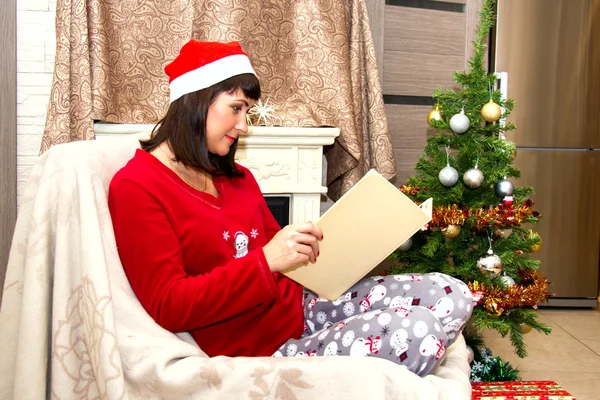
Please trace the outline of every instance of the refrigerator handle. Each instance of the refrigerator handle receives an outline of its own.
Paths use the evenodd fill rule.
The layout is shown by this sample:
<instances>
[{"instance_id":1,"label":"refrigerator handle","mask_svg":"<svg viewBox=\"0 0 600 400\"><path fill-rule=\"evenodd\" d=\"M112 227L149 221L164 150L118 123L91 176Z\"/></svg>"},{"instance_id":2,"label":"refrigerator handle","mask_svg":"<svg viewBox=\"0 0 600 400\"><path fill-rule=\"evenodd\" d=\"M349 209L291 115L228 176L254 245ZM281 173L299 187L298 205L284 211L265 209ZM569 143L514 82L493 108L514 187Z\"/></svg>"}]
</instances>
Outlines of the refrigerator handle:
<instances>
[{"instance_id":1,"label":"refrigerator handle","mask_svg":"<svg viewBox=\"0 0 600 400\"><path fill-rule=\"evenodd\" d=\"M496 78L497 78L496 85L496 89L500 89L502 101L508 99L508 72L495 72ZM499 121L500 126L504 126L507 118L501 118ZM505 108L501 107L503 115L505 111Z\"/></svg>"}]
</instances>

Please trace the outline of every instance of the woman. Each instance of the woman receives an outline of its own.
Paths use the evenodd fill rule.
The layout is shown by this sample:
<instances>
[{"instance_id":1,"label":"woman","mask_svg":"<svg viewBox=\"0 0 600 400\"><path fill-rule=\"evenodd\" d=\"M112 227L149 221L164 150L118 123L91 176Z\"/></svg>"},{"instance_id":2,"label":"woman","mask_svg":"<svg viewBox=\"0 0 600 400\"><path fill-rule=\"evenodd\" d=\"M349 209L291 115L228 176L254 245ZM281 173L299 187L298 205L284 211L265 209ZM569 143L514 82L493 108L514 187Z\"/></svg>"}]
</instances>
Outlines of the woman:
<instances>
[{"instance_id":1,"label":"woman","mask_svg":"<svg viewBox=\"0 0 600 400\"><path fill-rule=\"evenodd\" d=\"M178 57L166 67L171 93L171 103L166 115L126 166L117 173L110 184L109 205L121 261L133 289L143 306L159 325L173 332L189 331L199 345L209 356L376 355L404 364L421 375L427 374L440 363L448 341L458 334L471 312L472 298L464 284L444 275L398 276L364 279L336 302L325 301L280 273L289 268L316 261L324 232L311 222L280 228L267 207L258 185L250 171L234 162L239 135L247 132L246 114L260 96L260 86L249 60L238 43L213 43L192 41L183 46Z\"/></svg>"}]
</instances>

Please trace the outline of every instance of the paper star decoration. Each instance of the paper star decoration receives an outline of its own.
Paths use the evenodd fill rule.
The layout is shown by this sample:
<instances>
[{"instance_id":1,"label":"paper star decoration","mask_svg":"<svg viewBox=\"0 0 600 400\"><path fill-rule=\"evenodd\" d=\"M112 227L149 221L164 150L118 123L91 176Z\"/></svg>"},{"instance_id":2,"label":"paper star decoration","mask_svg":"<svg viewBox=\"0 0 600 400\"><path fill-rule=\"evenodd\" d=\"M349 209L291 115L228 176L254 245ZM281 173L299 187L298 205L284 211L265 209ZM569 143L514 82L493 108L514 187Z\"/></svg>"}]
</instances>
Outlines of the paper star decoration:
<instances>
[{"instance_id":1,"label":"paper star decoration","mask_svg":"<svg viewBox=\"0 0 600 400\"><path fill-rule=\"evenodd\" d=\"M248 112L247 115L247 120L248 124L252 124L252 117L257 117L256 121L256 125L260 125L261 120L263 120L265 126L269 126L272 119L275 118L274 112L276 111L277 107L273 105L269 105L269 97L263 105L261 98Z\"/></svg>"}]
</instances>

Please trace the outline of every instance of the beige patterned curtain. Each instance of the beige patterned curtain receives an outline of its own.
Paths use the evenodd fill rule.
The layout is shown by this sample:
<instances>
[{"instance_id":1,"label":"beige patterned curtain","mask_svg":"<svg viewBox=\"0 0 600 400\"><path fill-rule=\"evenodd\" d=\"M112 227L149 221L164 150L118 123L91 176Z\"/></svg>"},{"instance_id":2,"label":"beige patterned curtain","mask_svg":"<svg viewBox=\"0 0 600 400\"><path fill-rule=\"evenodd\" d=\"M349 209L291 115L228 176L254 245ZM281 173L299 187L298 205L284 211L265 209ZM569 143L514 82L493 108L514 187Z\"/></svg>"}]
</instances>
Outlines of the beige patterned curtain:
<instances>
[{"instance_id":1,"label":"beige patterned curtain","mask_svg":"<svg viewBox=\"0 0 600 400\"><path fill-rule=\"evenodd\" d=\"M389 179L395 175L395 167L377 68L364 0L118 0L89 1L85 0L57 0L57 51L50 103L41 151L61 142L94 139L93 122L99 120L117 123L156 123L168 108L168 82L162 68L177 55L181 46L191 38L213 41L239 41L250 57L261 82L263 97L278 107L276 114L283 126L333 126L341 128L341 135L327 152L329 196L336 200L372 167Z\"/></svg>"}]
</instances>

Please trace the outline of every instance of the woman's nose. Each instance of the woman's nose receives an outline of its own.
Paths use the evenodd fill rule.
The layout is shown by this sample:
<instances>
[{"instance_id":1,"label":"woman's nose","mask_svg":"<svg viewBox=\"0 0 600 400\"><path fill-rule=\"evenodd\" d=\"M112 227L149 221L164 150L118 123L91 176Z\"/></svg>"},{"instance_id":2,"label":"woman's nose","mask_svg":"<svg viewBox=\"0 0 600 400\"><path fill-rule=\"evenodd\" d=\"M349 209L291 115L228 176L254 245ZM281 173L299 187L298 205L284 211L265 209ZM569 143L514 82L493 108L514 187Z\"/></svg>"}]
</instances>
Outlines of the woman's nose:
<instances>
[{"instance_id":1,"label":"woman's nose","mask_svg":"<svg viewBox=\"0 0 600 400\"><path fill-rule=\"evenodd\" d=\"M248 131L248 127L245 113L242 114L238 122L235 127L237 129L242 133L247 133Z\"/></svg>"}]
</instances>

